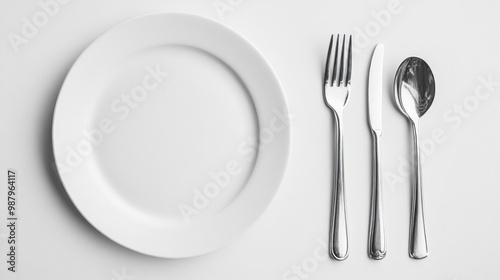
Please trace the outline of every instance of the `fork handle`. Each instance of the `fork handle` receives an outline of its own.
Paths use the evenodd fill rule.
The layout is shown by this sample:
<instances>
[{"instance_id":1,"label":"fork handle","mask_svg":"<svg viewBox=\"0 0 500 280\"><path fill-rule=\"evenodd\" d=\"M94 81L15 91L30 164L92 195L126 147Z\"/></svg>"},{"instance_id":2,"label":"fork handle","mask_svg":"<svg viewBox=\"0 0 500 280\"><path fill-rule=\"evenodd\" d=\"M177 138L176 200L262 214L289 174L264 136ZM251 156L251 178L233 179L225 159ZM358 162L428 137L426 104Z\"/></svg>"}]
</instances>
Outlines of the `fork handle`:
<instances>
[{"instance_id":1,"label":"fork handle","mask_svg":"<svg viewBox=\"0 0 500 280\"><path fill-rule=\"evenodd\" d=\"M348 240L347 219L345 198L344 181L344 171L343 148L343 140L342 117L340 114L334 113L335 117L336 136L337 148L333 191L331 215L329 251L331 257L340 261L347 259L349 253L348 244Z\"/></svg>"}]
</instances>

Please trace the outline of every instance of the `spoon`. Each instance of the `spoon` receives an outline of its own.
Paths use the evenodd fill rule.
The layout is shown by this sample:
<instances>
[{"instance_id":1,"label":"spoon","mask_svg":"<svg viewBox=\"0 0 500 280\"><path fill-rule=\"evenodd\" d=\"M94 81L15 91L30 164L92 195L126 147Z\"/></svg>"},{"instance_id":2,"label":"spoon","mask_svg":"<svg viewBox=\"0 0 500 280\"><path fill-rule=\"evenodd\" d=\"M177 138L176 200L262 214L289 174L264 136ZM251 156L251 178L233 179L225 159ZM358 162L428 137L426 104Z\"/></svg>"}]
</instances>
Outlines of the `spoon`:
<instances>
[{"instance_id":1,"label":"spoon","mask_svg":"<svg viewBox=\"0 0 500 280\"><path fill-rule=\"evenodd\" d=\"M414 151L413 155L414 161L412 200L410 228L409 253L410 257L416 259L422 259L428 256L428 251L423 208L422 177L420 161L419 122L420 118L426 113L432 104L435 94L435 84L434 77L430 68L424 60L416 57L409 57L402 62L396 73L394 84L394 91L397 105L402 113L409 119L414 137Z\"/></svg>"}]
</instances>

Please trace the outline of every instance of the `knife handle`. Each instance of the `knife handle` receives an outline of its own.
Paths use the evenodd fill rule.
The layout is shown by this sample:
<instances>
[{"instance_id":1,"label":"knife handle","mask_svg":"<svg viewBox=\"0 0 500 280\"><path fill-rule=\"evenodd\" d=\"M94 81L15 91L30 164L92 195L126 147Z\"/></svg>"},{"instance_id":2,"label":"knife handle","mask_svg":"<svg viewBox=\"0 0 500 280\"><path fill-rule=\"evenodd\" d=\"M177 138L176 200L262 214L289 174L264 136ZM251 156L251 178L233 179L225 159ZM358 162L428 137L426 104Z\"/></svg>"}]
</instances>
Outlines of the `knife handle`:
<instances>
[{"instance_id":1,"label":"knife handle","mask_svg":"<svg viewBox=\"0 0 500 280\"><path fill-rule=\"evenodd\" d=\"M343 142L342 115L335 112L335 120L337 148L334 180L333 187L330 232L330 237L329 252L331 257L340 261L345 260L348 256L349 252L348 243L347 220L345 198L344 181Z\"/></svg>"},{"instance_id":2,"label":"knife handle","mask_svg":"<svg viewBox=\"0 0 500 280\"><path fill-rule=\"evenodd\" d=\"M380 161L380 151L379 147L380 133L377 131L373 131L373 167L371 201L368 246L368 253L369 257L375 260L380 260L384 258L386 254L385 229L383 214L383 200L382 195L381 172L379 163Z\"/></svg>"}]
</instances>

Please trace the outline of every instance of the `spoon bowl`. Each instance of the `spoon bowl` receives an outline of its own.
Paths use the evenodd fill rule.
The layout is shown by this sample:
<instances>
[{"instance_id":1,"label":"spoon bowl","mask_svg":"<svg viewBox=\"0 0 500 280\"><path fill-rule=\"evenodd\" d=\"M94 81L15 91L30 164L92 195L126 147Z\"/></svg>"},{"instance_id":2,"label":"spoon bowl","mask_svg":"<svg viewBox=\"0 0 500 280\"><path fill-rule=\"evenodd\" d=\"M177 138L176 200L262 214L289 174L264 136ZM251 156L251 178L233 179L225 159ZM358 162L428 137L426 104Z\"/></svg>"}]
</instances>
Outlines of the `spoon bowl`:
<instances>
[{"instance_id":1,"label":"spoon bowl","mask_svg":"<svg viewBox=\"0 0 500 280\"><path fill-rule=\"evenodd\" d=\"M401 112L412 120L416 117L421 118L428 110L433 102L435 94L435 85L434 76L428 64L420 58L416 57L409 57L402 62L396 73L394 94L395 93L396 102Z\"/></svg>"}]
</instances>

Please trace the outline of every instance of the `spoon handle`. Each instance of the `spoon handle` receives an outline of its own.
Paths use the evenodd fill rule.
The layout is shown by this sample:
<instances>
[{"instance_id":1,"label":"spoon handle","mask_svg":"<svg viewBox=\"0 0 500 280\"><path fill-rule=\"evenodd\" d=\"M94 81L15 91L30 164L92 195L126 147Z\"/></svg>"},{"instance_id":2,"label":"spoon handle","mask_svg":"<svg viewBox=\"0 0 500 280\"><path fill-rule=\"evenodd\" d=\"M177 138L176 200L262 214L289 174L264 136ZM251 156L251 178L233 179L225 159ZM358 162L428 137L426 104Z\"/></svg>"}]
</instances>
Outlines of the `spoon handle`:
<instances>
[{"instance_id":1,"label":"spoon handle","mask_svg":"<svg viewBox=\"0 0 500 280\"><path fill-rule=\"evenodd\" d=\"M383 216L383 207L382 190L380 168L379 164L380 160L379 145L380 135L380 131L373 131L373 160L372 195L370 215L368 246L368 253L369 257L376 260L380 260L384 258L386 254L385 232Z\"/></svg>"},{"instance_id":2,"label":"spoon handle","mask_svg":"<svg viewBox=\"0 0 500 280\"><path fill-rule=\"evenodd\" d=\"M336 159L334 177L333 191L331 215L329 251L331 257L340 261L347 259L349 253L348 244L347 219L345 202L344 179L343 141L342 116L343 115L335 113L336 140L337 142Z\"/></svg>"},{"instance_id":3,"label":"spoon handle","mask_svg":"<svg viewBox=\"0 0 500 280\"><path fill-rule=\"evenodd\" d=\"M412 127L414 139L414 178L414 184L412 192L412 200L411 209L412 209L410 225L410 230L409 253L411 258L418 259L422 259L428 256L428 251L424 215L422 185L422 177L420 161L420 157L419 126L419 122L412 122Z\"/></svg>"}]
</instances>

